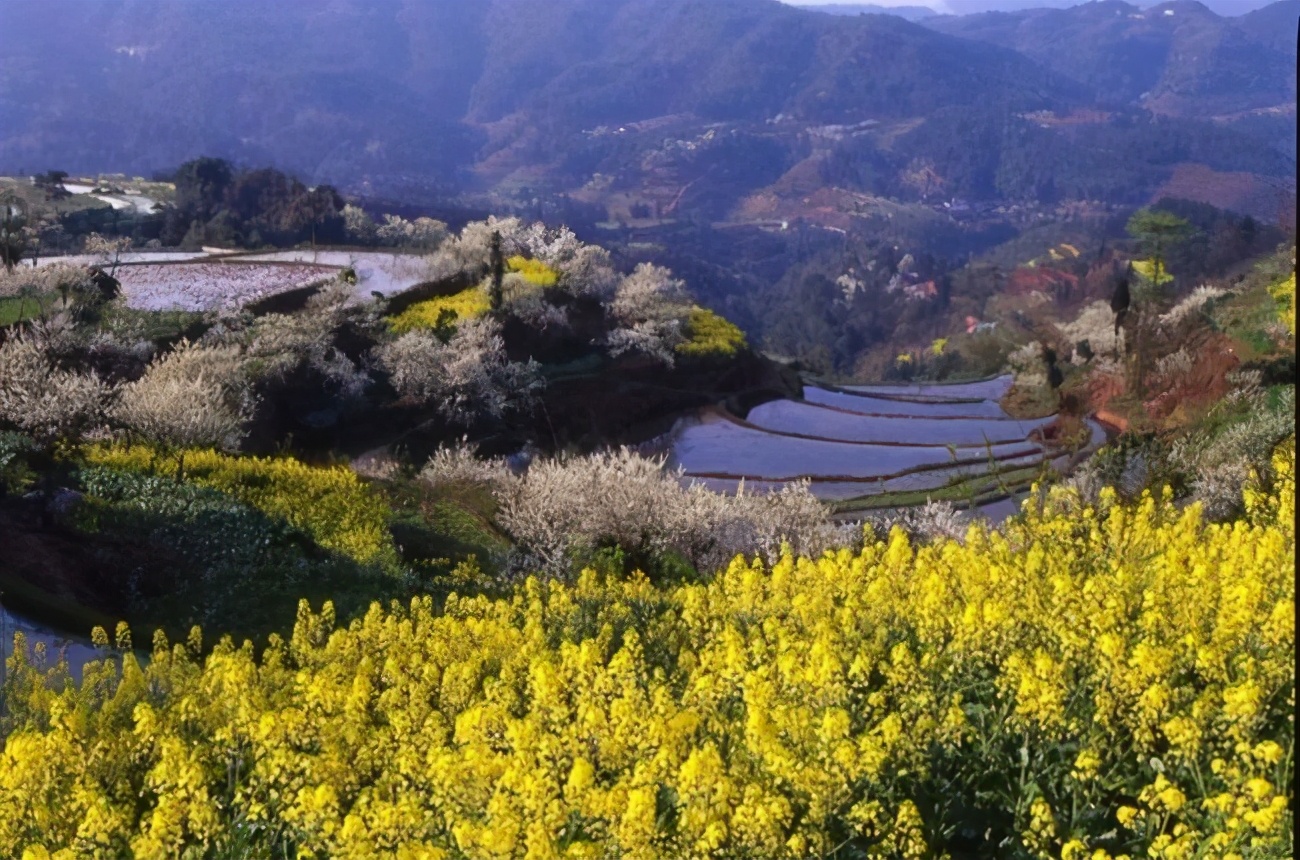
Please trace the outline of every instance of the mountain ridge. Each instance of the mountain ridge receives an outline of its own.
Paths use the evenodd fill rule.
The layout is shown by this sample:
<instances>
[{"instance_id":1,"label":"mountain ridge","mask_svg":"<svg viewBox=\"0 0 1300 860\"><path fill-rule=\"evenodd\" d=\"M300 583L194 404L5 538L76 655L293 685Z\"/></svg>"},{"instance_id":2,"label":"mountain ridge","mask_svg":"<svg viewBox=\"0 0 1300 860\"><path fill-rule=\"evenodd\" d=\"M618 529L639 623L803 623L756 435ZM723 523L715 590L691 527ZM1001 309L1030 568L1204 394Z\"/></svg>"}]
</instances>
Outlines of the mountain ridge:
<instances>
[{"instance_id":1,"label":"mountain ridge","mask_svg":"<svg viewBox=\"0 0 1300 860\"><path fill-rule=\"evenodd\" d=\"M835 19L768 0L724 0L704 6L680 0L561 0L544 8L519 0L428 6L404 0L335 3L321 10L246 2L168 5L108 0L83 15L81 3L17 0L0 6L0 26L10 35L0 61L0 165L11 170L47 159L75 171L160 169L203 151L324 177L350 157L353 175L383 167L459 180L489 135L485 126L521 111L539 119L552 139L598 125L687 112L711 120L762 121L779 113L798 114L817 122L843 121L854 111L905 116L983 96L1024 110L1060 108L1083 97L1076 85L1009 51L956 40L894 18ZM975 68L982 72L975 92L968 87ZM51 7L63 26L47 27ZM437 151L415 152L432 139ZM859 73L866 62L875 74Z\"/></svg>"}]
</instances>

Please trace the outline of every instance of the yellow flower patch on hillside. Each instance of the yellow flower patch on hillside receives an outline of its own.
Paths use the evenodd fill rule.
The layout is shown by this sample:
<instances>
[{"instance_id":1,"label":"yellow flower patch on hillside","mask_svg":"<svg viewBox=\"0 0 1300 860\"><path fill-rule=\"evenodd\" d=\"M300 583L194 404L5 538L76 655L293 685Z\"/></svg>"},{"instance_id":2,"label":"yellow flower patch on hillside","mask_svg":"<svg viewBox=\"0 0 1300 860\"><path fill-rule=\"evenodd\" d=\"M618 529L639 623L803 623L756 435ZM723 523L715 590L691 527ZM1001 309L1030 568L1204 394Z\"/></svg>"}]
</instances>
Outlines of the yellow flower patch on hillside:
<instances>
[{"instance_id":1,"label":"yellow flower patch on hillside","mask_svg":"<svg viewBox=\"0 0 1300 860\"><path fill-rule=\"evenodd\" d=\"M1134 260L1132 263L1133 270L1148 281L1153 281L1155 277L1155 262L1152 260ZM1167 269L1162 264L1160 276L1159 286L1173 281L1174 277L1168 273Z\"/></svg>"},{"instance_id":2,"label":"yellow flower patch on hillside","mask_svg":"<svg viewBox=\"0 0 1300 860\"><path fill-rule=\"evenodd\" d=\"M555 285L558 280L558 272L541 261L521 256L512 256L507 261L507 267L509 271L517 273L524 277L529 283L541 287L547 287Z\"/></svg>"},{"instance_id":3,"label":"yellow flower patch on hillside","mask_svg":"<svg viewBox=\"0 0 1300 860\"><path fill-rule=\"evenodd\" d=\"M390 327L395 333L402 334L414 330L435 328L446 310L455 314L453 322L468 320L486 313L490 308L488 295L482 287L476 286L450 296L433 298L414 304L398 315L390 319Z\"/></svg>"},{"instance_id":4,"label":"yellow flower patch on hillside","mask_svg":"<svg viewBox=\"0 0 1300 860\"><path fill-rule=\"evenodd\" d=\"M682 355L697 357L732 357L747 346L745 336L741 330L727 319L704 308L695 307L690 311L686 328L687 339L676 346L676 352Z\"/></svg>"},{"instance_id":5,"label":"yellow flower patch on hillside","mask_svg":"<svg viewBox=\"0 0 1300 860\"><path fill-rule=\"evenodd\" d=\"M1296 308L1295 304L1296 288L1296 277L1294 271L1288 278L1280 282L1271 289L1271 293L1280 306L1279 315L1280 319L1294 337L1296 330Z\"/></svg>"},{"instance_id":6,"label":"yellow flower patch on hillside","mask_svg":"<svg viewBox=\"0 0 1300 860\"><path fill-rule=\"evenodd\" d=\"M290 457L267 458L229 455L210 450L193 450L185 452L185 480L218 490L270 516L281 519L309 534L320 547L343 554L361 563L394 561L396 556L387 527L388 509L382 500L361 482L356 473L344 466L312 467ZM125 470L151 472L165 462L154 449L144 445L90 447L84 454L90 464Z\"/></svg>"}]
</instances>

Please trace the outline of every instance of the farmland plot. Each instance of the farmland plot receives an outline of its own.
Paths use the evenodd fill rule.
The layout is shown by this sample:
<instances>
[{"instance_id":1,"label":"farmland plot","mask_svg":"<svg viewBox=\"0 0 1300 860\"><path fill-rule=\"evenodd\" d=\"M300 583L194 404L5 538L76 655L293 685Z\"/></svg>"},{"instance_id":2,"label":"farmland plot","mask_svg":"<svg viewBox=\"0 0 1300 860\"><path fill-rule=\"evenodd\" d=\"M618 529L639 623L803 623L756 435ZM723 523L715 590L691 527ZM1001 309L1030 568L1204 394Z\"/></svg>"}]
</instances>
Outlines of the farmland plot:
<instances>
[{"instance_id":1,"label":"farmland plot","mask_svg":"<svg viewBox=\"0 0 1300 860\"><path fill-rule=\"evenodd\" d=\"M832 505L838 518L852 518L868 512L920 504L933 497L971 506L971 514L999 520L1019 510L1014 502L1045 469L1061 473L1105 442L1105 431L1094 421L1088 421L1090 438L1085 450L1073 455L1044 445L1030 438L1055 419L1016 420L1004 413L997 400L1009 389L1010 377L954 385L862 386L831 388L805 385L805 400L776 400L754 407L743 420L711 410L701 414L696 422L683 422L673 434L669 465L683 469L683 484L697 482L720 492L763 492L783 489L793 480L806 479L813 495Z\"/></svg>"},{"instance_id":2,"label":"farmland plot","mask_svg":"<svg viewBox=\"0 0 1300 860\"><path fill-rule=\"evenodd\" d=\"M952 399L972 398L999 400L1010 390L1014 378L1010 375L1004 375L991 379L970 382L948 384L942 383L896 384L856 385L842 386L843 390L860 394L905 397Z\"/></svg>"},{"instance_id":3,"label":"farmland plot","mask_svg":"<svg viewBox=\"0 0 1300 860\"><path fill-rule=\"evenodd\" d=\"M935 399L927 401L899 399L883 396L834 391L813 386L805 386L804 398L809 402L831 407L862 415L927 417L932 418L1007 418L996 401L983 399L970 402L942 400Z\"/></svg>"},{"instance_id":4,"label":"farmland plot","mask_svg":"<svg viewBox=\"0 0 1300 860\"><path fill-rule=\"evenodd\" d=\"M906 446L827 441L772 434L724 420L712 420L684 429L674 444L670 465L679 465L690 474L780 480L787 480L806 476L812 478L870 478L891 476L925 467L938 467L955 462L952 452L941 446ZM1040 452L1038 446L1025 440L991 447L993 456L1000 458ZM958 453L958 461L988 459L985 451L967 451Z\"/></svg>"},{"instance_id":5,"label":"farmland plot","mask_svg":"<svg viewBox=\"0 0 1300 860\"><path fill-rule=\"evenodd\" d=\"M930 445L981 446L1025 439L1032 430L1051 422L1051 417L1032 421L1023 421L1007 418L981 418L977 419L913 417L885 417L861 415L804 402L780 400L763 404L751 410L746 420L757 427L775 432L850 442L869 442L904 445Z\"/></svg>"},{"instance_id":6,"label":"farmland plot","mask_svg":"<svg viewBox=\"0 0 1300 860\"><path fill-rule=\"evenodd\" d=\"M239 260L251 262L295 262L336 267L340 269L346 266L352 267L358 276L357 293L365 298L375 291L387 296L414 286L428 279L429 265L426 259L420 255L377 252L362 252L301 249L297 250L241 256Z\"/></svg>"},{"instance_id":7,"label":"farmland plot","mask_svg":"<svg viewBox=\"0 0 1300 860\"><path fill-rule=\"evenodd\" d=\"M209 255L203 251L144 251L140 252L123 252L117 262L121 265L147 263L181 262L201 259ZM104 257L87 254L69 255L41 257L35 261L34 265L41 266L60 264L92 266L104 264ZM23 261L22 265L33 264L31 260Z\"/></svg>"},{"instance_id":8,"label":"farmland plot","mask_svg":"<svg viewBox=\"0 0 1300 860\"><path fill-rule=\"evenodd\" d=\"M264 297L335 277L338 271L332 267L301 264L265 264L234 262L199 262L177 265L146 264L120 267L116 273L128 306L145 310L177 310L198 311L236 307Z\"/></svg>"}]
</instances>

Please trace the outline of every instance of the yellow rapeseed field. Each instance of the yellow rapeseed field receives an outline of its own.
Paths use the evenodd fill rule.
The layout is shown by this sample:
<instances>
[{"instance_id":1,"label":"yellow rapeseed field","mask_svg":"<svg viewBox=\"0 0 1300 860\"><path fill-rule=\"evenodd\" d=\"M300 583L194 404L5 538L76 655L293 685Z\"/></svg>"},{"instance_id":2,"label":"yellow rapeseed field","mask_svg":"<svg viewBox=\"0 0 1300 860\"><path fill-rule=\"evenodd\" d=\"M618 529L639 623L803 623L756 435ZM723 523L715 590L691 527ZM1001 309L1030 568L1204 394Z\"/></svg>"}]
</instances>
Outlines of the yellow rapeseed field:
<instances>
[{"instance_id":1,"label":"yellow rapeseed field","mask_svg":"<svg viewBox=\"0 0 1300 860\"><path fill-rule=\"evenodd\" d=\"M642 577L610 581L588 572L573 586L527 581L509 599L452 598L440 612L427 599L371 612L340 630L328 605L318 614L302 606L292 636L259 654L226 642L200 661L197 647L155 639L154 659L142 670L129 652L69 685L18 658L11 671L9 733L0 758L0 856L27 858L245 856L452 858L626 858L917 857L956 853L1077 858L1290 856L1294 739L1294 439L1276 454L1272 484L1249 489L1245 520L1216 526L1156 495L1126 507L1108 493L1092 508L1064 489L1051 491L999 534L972 528L965 541L915 547L897 530L888 540L814 559L786 556L769 568L741 557L706 583L656 587Z\"/></svg>"},{"instance_id":2,"label":"yellow rapeseed field","mask_svg":"<svg viewBox=\"0 0 1300 860\"><path fill-rule=\"evenodd\" d=\"M509 258L506 262L508 270L520 274L531 284L538 287L548 287L557 284L559 274L556 270L539 260L518 255Z\"/></svg>"}]
</instances>

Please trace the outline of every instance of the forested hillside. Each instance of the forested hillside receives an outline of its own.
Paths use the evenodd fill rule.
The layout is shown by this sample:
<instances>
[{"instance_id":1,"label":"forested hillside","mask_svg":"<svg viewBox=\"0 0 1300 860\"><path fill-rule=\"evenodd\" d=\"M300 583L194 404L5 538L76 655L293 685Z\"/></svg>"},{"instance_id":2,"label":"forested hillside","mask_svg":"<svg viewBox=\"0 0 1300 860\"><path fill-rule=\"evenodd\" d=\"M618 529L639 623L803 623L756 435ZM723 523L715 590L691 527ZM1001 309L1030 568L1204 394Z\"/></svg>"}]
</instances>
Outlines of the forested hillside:
<instances>
[{"instance_id":1,"label":"forested hillside","mask_svg":"<svg viewBox=\"0 0 1300 860\"><path fill-rule=\"evenodd\" d=\"M1033 9L1020 12L938 17L925 20L925 26L939 31L1010 48L1090 88L1102 104L1144 103L1161 113L1211 115L1278 106L1295 100L1295 34L1284 39L1277 31L1269 32L1269 21L1280 30L1288 19L1294 30L1295 5L1282 2L1239 18L1222 18L1194 0L1177 0L1145 8L1118 0L1080 4L1067 9Z\"/></svg>"},{"instance_id":2,"label":"forested hillside","mask_svg":"<svg viewBox=\"0 0 1300 860\"><path fill-rule=\"evenodd\" d=\"M1166 20L1164 6L1132 19L1137 7L1111 2L1055 11L933 19L927 26L965 37L956 40L890 15L836 16L755 0L701 3L574 0L544 4L507 0L479 4L337 3L322 8L254 3L156 5L115 0L93 6L15 0L0 9L5 45L0 58L0 166L6 169L155 172L204 153L290 169L310 179L346 186L470 189L526 167L533 184L590 179L573 156L584 149L584 132L651 121L672 135L714 122L764 124L781 115L808 126L910 118L975 104L989 117L1044 110L1062 113L1096 102L1114 107L1142 102L1174 115L1238 112L1275 105L1295 94L1292 62L1258 41L1265 27L1258 18L1221 19L1192 2ZM627 160L646 142L621 147Z\"/></svg>"},{"instance_id":3,"label":"forested hillside","mask_svg":"<svg viewBox=\"0 0 1300 860\"><path fill-rule=\"evenodd\" d=\"M765 120L784 111L818 123L876 115L905 116L976 97L1022 109L1055 108L1071 96L1070 86L1011 52L953 41L893 18L840 22L775 3L728 0L715 3L571 0L541 5L515 0L479 4L341 3L318 9L292 4L171 4L164 9L127 0L97 4L90 14L70 3L58 27L48 27L51 6L22 0L0 9L0 24L6 33L0 123L7 129L0 160L12 170L28 160L54 161L73 171L115 169L142 172L165 168L204 152L282 166L340 183L416 170L448 179L474 164L481 146L529 145L538 164L555 156L554 146L590 128L688 112L705 120ZM537 141L498 123L514 116L545 119ZM887 47L891 60L867 75L849 73L854 64L880 58ZM978 93L969 90L971 67L985 69ZM237 110L243 96L258 93L257 111ZM57 55L71 61L50 66Z\"/></svg>"}]
</instances>

